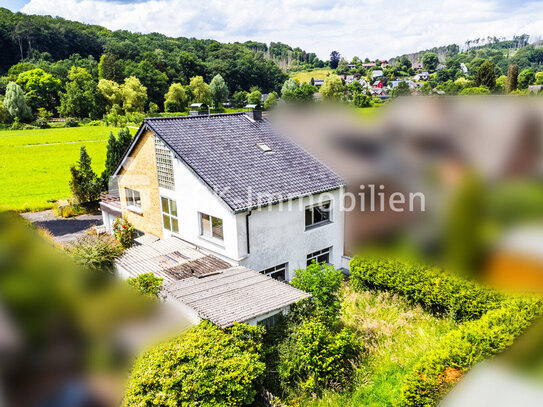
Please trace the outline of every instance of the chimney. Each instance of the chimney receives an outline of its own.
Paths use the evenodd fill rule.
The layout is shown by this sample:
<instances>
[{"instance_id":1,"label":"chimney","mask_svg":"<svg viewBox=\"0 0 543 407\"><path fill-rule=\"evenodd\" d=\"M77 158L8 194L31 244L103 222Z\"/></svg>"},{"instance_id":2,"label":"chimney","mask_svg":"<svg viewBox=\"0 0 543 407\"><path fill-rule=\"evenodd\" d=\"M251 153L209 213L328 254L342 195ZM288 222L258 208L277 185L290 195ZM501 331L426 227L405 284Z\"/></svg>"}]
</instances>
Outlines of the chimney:
<instances>
[{"instance_id":1,"label":"chimney","mask_svg":"<svg viewBox=\"0 0 543 407\"><path fill-rule=\"evenodd\" d=\"M190 105L190 109L189 114L191 116L205 116L209 115L209 108L207 104L203 103L194 103Z\"/></svg>"},{"instance_id":2,"label":"chimney","mask_svg":"<svg viewBox=\"0 0 543 407\"><path fill-rule=\"evenodd\" d=\"M249 104L245 106L245 108L250 110L245 111L245 115L246 115L253 120L256 121L262 120L262 114L261 105L259 104Z\"/></svg>"}]
</instances>

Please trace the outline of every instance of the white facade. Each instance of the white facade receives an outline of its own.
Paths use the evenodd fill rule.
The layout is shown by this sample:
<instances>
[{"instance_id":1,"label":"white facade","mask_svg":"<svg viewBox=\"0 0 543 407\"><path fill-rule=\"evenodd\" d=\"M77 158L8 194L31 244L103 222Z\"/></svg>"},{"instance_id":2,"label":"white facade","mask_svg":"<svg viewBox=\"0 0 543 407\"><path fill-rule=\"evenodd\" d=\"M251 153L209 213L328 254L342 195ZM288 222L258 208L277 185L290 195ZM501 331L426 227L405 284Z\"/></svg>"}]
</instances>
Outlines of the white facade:
<instances>
[{"instance_id":1,"label":"white facade","mask_svg":"<svg viewBox=\"0 0 543 407\"><path fill-rule=\"evenodd\" d=\"M219 196L197 175L177 157L173 161L175 185L174 191L160 187L160 196L176 201L179 227L178 237L234 265L240 265L259 271L287 263L286 277L290 280L294 275L293 270L306 267L308 254L329 248L329 263L341 268L343 252L343 214L340 203L342 189L302 198L284 203L235 214ZM319 202L319 198L323 202L331 202L330 221L305 229L305 207ZM202 236L201 224L201 213L222 219L224 239ZM247 220L249 225L249 247L247 243ZM164 238L171 236L171 232L165 229Z\"/></svg>"}]
</instances>

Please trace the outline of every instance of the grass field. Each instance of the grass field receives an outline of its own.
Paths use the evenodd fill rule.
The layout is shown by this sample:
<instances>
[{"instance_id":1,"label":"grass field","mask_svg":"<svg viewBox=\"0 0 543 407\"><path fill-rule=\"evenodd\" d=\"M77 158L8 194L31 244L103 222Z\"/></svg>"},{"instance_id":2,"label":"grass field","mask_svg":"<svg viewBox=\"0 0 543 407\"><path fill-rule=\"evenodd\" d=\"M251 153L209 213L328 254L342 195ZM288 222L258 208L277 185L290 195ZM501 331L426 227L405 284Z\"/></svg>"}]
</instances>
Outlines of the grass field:
<instances>
[{"instance_id":1,"label":"grass field","mask_svg":"<svg viewBox=\"0 0 543 407\"><path fill-rule=\"evenodd\" d=\"M34 211L48 208L52 206L47 200L66 198L70 196L69 181L69 167L79 159L80 146L85 146L92 160L94 170L98 174L102 173L105 163L107 141L111 130L116 136L118 129L104 126L90 126L83 127L12 131L0 131L0 189L2 193L0 200L0 210Z\"/></svg>"},{"instance_id":2,"label":"grass field","mask_svg":"<svg viewBox=\"0 0 543 407\"><path fill-rule=\"evenodd\" d=\"M317 69L312 71L302 72L293 72L289 75L298 79L299 79L300 82L310 82L311 78L318 79L325 79L328 74L332 74L333 70L329 68L324 68L322 69Z\"/></svg>"},{"instance_id":3,"label":"grass field","mask_svg":"<svg viewBox=\"0 0 543 407\"><path fill-rule=\"evenodd\" d=\"M403 379L415 363L424 353L440 342L441 337L457 326L452 320L435 317L425 312L419 307L414 307L397 297L384 292L357 292L345 287L345 299L343 303L342 318L345 324L356 330L365 344L366 352L362 359L354 381L353 391L349 392L327 391L318 399L307 404L313 406L357 406L372 407L391 406L398 397Z\"/></svg>"}]
</instances>

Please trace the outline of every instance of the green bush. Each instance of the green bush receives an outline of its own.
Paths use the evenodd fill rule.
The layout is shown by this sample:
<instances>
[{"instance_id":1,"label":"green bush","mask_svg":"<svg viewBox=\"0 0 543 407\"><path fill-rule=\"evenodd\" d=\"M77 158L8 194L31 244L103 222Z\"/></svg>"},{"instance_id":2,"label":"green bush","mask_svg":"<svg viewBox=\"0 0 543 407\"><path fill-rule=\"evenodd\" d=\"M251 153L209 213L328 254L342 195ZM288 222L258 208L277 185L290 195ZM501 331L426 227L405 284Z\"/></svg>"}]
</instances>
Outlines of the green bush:
<instances>
[{"instance_id":1,"label":"green bush","mask_svg":"<svg viewBox=\"0 0 543 407\"><path fill-rule=\"evenodd\" d=\"M76 204L72 204L60 205L57 203L55 203L52 209L54 214L59 217L66 218L74 217L83 214L87 212L85 208L81 206Z\"/></svg>"},{"instance_id":2,"label":"green bush","mask_svg":"<svg viewBox=\"0 0 543 407\"><path fill-rule=\"evenodd\" d=\"M136 362L131 373L123 402L123 406L198 406L202 407L246 405L252 403L256 394L256 387L265 368L264 364L260 359L262 327L237 324L229 330L223 330L207 321L203 321L175 340L158 346L145 353Z\"/></svg>"},{"instance_id":3,"label":"green bush","mask_svg":"<svg viewBox=\"0 0 543 407\"><path fill-rule=\"evenodd\" d=\"M78 122L75 118L71 117L67 117L69 118L66 118L64 123L64 127L76 127L80 124Z\"/></svg>"},{"instance_id":4,"label":"green bush","mask_svg":"<svg viewBox=\"0 0 543 407\"><path fill-rule=\"evenodd\" d=\"M279 358L278 371L283 389L298 389L307 394L319 392L329 385L345 386L353 372L354 361L362 347L355 335L350 329L344 328L338 332L331 330L326 323L317 318L305 321L300 325L291 330L290 334L278 347Z\"/></svg>"},{"instance_id":5,"label":"green bush","mask_svg":"<svg viewBox=\"0 0 543 407\"><path fill-rule=\"evenodd\" d=\"M112 273L115 259L122 255L123 251L119 243L111 236L106 234L98 235L88 234L71 245L66 247L67 252L72 255L75 261L83 266L95 271L107 272Z\"/></svg>"},{"instance_id":6,"label":"green bush","mask_svg":"<svg viewBox=\"0 0 543 407\"><path fill-rule=\"evenodd\" d=\"M479 319L463 324L459 329L452 331L440 341L436 348L426 353L416 364L412 370L404 379L398 406L435 406L461 377L462 374L478 362L501 352L510 347L515 339L537 318L541 316L543 309L541 301L527 298L518 298L507 301L502 308L490 311Z\"/></svg>"},{"instance_id":7,"label":"green bush","mask_svg":"<svg viewBox=\"0 0 543 407\"><path fill-rule=\"evenodd\" d=\"M414 264L409 264L393 259L364 258L357 256L351 262L351 285L356 290L371 289L386 290L401 295L411 303L422 305L426 310L435 314L450 314L457 321L464 321L477 319L490 310L500 307L505 295L452 275L442 270Z\"/></svg>"},{"instance_id":8,"label":"green bush","mask_svg":"<svg viewBox=\"0 0 543 407\"><path fill-rule=\"evenodd\" d=\"M129 278L127 281L128 284L139 291L143 295L145 295L154 298L158 298L158 295L163 282L163 278L158 278L152 273L145 273L133 278Z\"/></svg>"},{"instance_id":9,"label":"green bush","mask_svg":"<svg viewBox=\"0 0 543 407\"><path fill-rule=\"evenodd\" d=\"M317 314L330 319L338 318L341 305L340 287L341 288L343 279L341 271L337 270L331 265L313 262L305 269L297 269L291 283L294 287L309 293L313 296L311 301L315 304Z\"/></svg>"},{"instance_id":10,"label":"green bush","mask_svg":"<svg viewBox=\"0 0 543 407\"><path fill-rule=\"evenodd\" d=\"M134 227L126 220L122 218L115 218L113 225L114 235L121 245L123 249L131 247L133 243L134 231Z\"/></svg>"},{"instance_id":11,"label":"green bush","mask_svg":"<svg viewBox=\"0 0 543 407\"><path fill-rule=\"evenodd\" d=\"M42 117L38 117L35 122L35 124L38 128L43 129L49 128L50 127L48 122L46 118Z\"/></svg>"}]
</instances>

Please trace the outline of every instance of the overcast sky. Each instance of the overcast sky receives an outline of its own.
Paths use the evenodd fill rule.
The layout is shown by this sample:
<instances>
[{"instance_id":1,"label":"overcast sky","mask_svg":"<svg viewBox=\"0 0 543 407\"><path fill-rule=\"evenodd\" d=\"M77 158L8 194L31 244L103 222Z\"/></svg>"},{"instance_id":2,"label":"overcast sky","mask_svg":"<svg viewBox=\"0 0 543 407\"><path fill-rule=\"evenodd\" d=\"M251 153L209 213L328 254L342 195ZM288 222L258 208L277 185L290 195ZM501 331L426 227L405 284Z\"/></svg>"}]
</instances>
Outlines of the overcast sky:
<instances>
[{"instance_id":1,"label":"overcast sky","mask_svg":"<svg viewBox=\"0 0 543 407\"><path fill-rule=\"evenodd\" d=\"M543 34L543 1L497 0L283 0L115 0L0 0L0 4L12 10L32 14L56 15L72 20L101 25L113 30L122 29L144 33L159 32L167 35L214 39L224 42L253 40L263 42L279 41L314 52L322 59L328 59L330 52L337 49L344 57L388 58L400 54L452 43L462 44L468 39L490 36L508 37L526 32L535 38Z\"/></svg>"}]
</instances>

